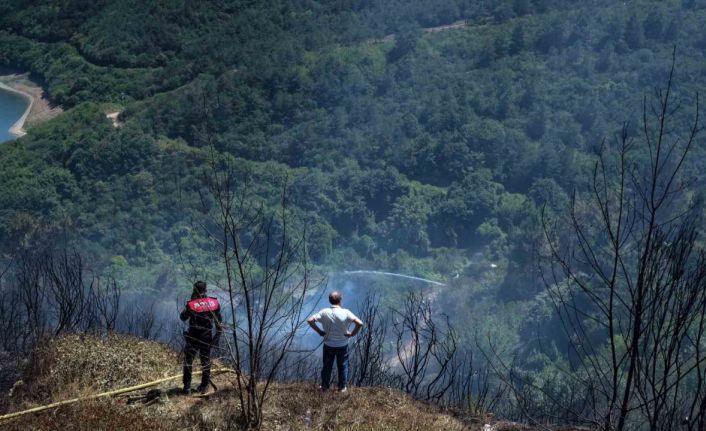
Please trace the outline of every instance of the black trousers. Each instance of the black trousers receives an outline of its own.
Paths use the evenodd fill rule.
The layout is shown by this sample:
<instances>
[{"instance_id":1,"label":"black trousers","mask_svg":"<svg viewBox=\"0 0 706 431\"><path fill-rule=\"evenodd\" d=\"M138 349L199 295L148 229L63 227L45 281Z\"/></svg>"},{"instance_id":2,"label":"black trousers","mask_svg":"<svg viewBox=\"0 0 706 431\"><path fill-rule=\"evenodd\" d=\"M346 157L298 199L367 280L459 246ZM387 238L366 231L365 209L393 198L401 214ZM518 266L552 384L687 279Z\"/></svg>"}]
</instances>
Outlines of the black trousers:
<instances>
[{"instance_id":1,"label":"black trousers","mask_svg":"<svg viewBox=\"0 0 706 431\"><path fill-rule=\"evenodd\" d=\"M348 382L349 368L349 355L348 346L336 347L331 347L324 344L323 347L323 366L321 374L322 384L322 389L329 389L330 381L334 360L336 361L338 376L338 388L342 389L346 387Z\"/></svg>"},{"instance_id":2,"label":"black trousers","mask_svg":"<svg viewBox=\"0 0 706 431\"><path fill-rule=\"evenodd\" d=\"M192 366L194 358L198 353L202 368L202 372L200 388L204 388L208 386L210 379L210 352L211 348L210 339L206 340L198 338L185 334L185 338L186 342L184 352L185 356L184 360L183 375L183 382L184 388L189 388L191 384L192 374Z\"/></svg>"}]
</instances>

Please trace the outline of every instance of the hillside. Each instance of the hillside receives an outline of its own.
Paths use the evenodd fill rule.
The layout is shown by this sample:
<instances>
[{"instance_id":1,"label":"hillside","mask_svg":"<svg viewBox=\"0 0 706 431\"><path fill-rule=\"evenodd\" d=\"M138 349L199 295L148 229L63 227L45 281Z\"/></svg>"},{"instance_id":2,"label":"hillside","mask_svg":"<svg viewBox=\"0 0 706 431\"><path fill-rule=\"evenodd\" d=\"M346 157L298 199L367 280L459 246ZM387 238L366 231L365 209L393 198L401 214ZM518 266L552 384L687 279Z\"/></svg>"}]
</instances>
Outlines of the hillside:
<instances>
[{"instance_id":1,"label":"hillside","mask_svg":"<svg viewBox=\"0 0 706 431\"><path fill-rule=\"evenodd\" d=\"M26 368L22 383L15 384L10 397L10 412L52 402L125 387L181 373L178 354L159 344L125 336L112 336L103 339L87 335L69 335L54 339L33 352ZM334 393L321 394L313 384L276 384L265 411L265 430L442 430L479 430L482 426L474 421L464 423L450 414L413 400L394 390L382 388L353 388L345 395ZM126 397L79 403L24 417L1 425L2 429L29 429L46 430L58 428L84 430L95 429L118 430L127 427L149 430L190 429L231 429L237 416L237 396L228 377L223 375L213 378L220 391L205 399L177 395L179 380L159 386L167 394L158 402L145 407L140 403L126 405ZM492 428L498 430L511 428Z\"/></svg>"},{"instance_id":2,"label":"hillside","mask_svg":"<svg viewBox=\"0 0 706 431\"><path fill-rule=\"evenodd\" d=\"M238 316L241 307L268 315L270 293L239 303L249 284L303 291L297 322L303 322L314 299L336 288L355 313L374 297L366 322L374 320L379 363L406 351L400 313L411 300L423 305L429 318L422 330L437 328L449 343L431 355L439 367L465 379L457 407L481 398L483 407L516 421L596 425L626 431L647 422L657 431L681 424L689 410L689 430L706 429L706 370L701 366L706 328L705 272L706 152L698 96L706 86L706 0L270 0L63 0L0 0L0 65L35 82L60 115L28 126L27 135L0 146L0 360L23 355L48 333L118 331L174 343L182 335L175 310L189 294L195 280L206 280ZM33 355L24 389L0 404L16 408L180 372L178 355L153 344L122 338L92 340L64 338ZM340 416L323 407L326 400L302 384L281 385L269 406L271 420L303 427L310 395L316 427L355 429L361 411L370 427L479 426L382 388L353 390ZM169 404L130 409L110 401L95 404L107 416L120 412L152 426L210 427L213 405L230 406L232 395L226 390L208 403L177 398ZM48 423L59 413L77 423L87 409L69 407L35 417ZM310 330L296 340L304 345L319 342ZM103 359L83 363L77 348ZM240 256L237 244L258 244ZM15 377L0 368L0 382ZM447 383L422 374L421 382ZM267 270L286 267L281 278ZM129 351L153 351L143 358ZM61 379L45 373L53 366Z\"/></svg>"},{"instance_id":3,"label":"hillside","mask_svg":"<svg viewBox=\"0 0 706 431\"><path fill-rule=\"evenodd\" d=\"M696 37L706 10L700 2L659 2L642 0L625 4L597 0L579 3L547 0L505 1L485 7L468 1L443 0L432 5L413 1L400 8L392 2L355 2L334 6L284 1L264 7L257 3L245 5L159 3L135 13L128 2L69 3L59 12L44 3L14 1L1 5L0 63L25 70L46 87L50 99L72 110L35 131L17 143L0 149L0 160L5 168L0 175L0 243L6 251L17 237L39 230L57 231L59 223L106 265L112 258L138 268L176 259L176 239L188 241L189 220L198 213L200 179L212 146L219 155L236 157L239 175L250 178L259 196L273 205L286 176L293 208L309 229L310 252L317 263L334 266L351 261L367 266L449 277L456 272L478 282L469 263L500 261L502 267L531 273L531 248L536 236L536 212L544 203L557 212L565 207L572 189L585 189L592 149L628 121L632 136L640 132L641 98L666 78L672 48L677 45L679 93L687 98L704 83L700 70L706 45ZM500 295L510 300L531 298L542 285L530 274L504 283ZM467 25L438 32L421 31L462 19ZM118 110L123 127L114 129L104 115ZM116 17L125 17L130 28L109 25ZM701 172L701 157L694 157L689 172Z\"/></svg>"}]
</instances>

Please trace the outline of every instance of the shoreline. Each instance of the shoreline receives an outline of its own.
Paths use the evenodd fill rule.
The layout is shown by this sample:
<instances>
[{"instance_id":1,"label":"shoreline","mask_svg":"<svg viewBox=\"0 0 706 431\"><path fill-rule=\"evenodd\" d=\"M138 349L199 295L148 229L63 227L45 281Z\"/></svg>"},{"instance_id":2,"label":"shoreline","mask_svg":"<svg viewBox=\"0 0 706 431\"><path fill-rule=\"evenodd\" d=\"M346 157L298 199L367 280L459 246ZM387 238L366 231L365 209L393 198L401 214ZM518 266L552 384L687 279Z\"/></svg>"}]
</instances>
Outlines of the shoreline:
<instances>
[{"instance_id":1,"label":"shoreline","mask_svg":"<svg viewBox=\"0 0 706 431\"><path fill-rule=\"evenodd\" d=\"M9 133L17 137L21 137L27 134L24 129L24 125L28 117L33 106L35 101L34 97L30 94L20 90L11 87L4 82L0 81L0 89L13 93L18 94L24 98L29 102L23 114L9 129Z\"/></svg>"},{"instance_id":2,"label":"shoreline","mask_svg":"<svg viewBox=\"0 0 706 431\"><path fill-rule=\"evenodd\" d=\"M8 91L19 95L27 100L29 104L22 116L15 122L8 132L16 138L26 135L27 128L55 117L63 112L60 106L53 105L45 96L45 91L43 87L29 79L29 73L0 67L0 91Z\"/></svg>"}]
</instances>

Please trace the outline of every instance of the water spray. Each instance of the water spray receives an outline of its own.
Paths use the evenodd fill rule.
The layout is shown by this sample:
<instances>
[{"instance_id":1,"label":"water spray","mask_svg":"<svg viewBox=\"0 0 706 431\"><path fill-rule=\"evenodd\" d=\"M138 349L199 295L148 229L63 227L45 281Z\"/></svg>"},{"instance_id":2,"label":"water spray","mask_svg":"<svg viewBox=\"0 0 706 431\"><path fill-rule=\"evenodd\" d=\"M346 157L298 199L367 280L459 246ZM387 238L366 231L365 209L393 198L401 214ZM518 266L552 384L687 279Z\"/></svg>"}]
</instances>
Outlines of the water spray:
<instances>
[{"instance_id":1,"label":"water spray","mask_svg":"<svg viewBox=\"0 0 706 431\"><path fill-rule=\"evenodd\" d=\"M343 274L349 275L356 274L370 274L379 275L390 276L409 279L428 283L440 286L445 286L447 284L436 281L422 278L408 275L389 272L380 271L364 270L355 270L353 271L343 271Z\"/></svg>"}]
</instances>

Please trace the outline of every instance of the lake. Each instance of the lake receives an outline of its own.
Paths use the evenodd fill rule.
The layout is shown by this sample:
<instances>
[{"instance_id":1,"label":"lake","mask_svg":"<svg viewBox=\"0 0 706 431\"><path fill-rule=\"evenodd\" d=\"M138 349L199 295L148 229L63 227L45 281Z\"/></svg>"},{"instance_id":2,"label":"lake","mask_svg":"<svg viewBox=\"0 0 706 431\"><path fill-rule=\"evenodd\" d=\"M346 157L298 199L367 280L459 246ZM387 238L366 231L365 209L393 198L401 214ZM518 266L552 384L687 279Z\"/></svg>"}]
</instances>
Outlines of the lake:
<instances>
[{"instance_id":1,"label":"lake","mask_svg":"<svg viewBox=\"0 0 706 431\"><path fill-rule=\"evenodd\" d=\"M15 136L9 133L9 129L23 114L27 107L28 101L20 95L0 88L0 142L4 142L15 138Z\"/></svg>"}]
</instances>

